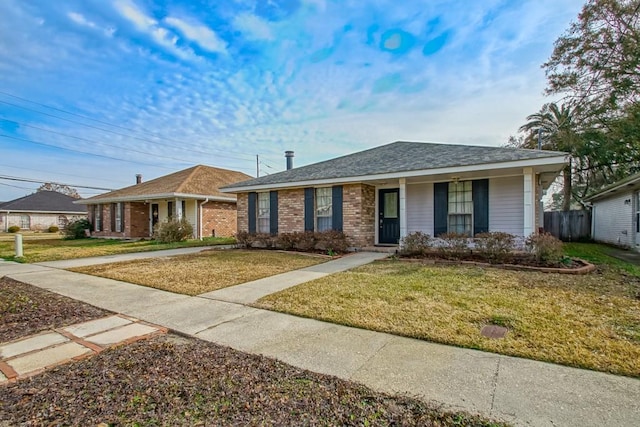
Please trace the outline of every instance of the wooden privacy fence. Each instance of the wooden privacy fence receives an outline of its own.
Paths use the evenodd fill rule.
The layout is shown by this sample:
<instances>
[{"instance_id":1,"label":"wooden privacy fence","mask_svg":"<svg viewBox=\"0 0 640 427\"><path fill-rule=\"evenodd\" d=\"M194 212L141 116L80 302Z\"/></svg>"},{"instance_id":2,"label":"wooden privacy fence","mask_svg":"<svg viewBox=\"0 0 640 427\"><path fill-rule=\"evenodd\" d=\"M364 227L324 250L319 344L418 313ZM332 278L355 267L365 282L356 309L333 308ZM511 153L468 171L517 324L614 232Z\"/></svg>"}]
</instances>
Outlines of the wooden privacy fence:
<instances>
[{"instance_id":1,"label":"wooden privacy fence","mask_svg":"<svg viewBox=\"0 0 640 427\"><path fill-rule=\"evenodd\" d=\"M590 239L591 227L591 212L587 210L574 210L566 212L558 211L544 212L544 230L563 241L581 241Z\"/></svg>"}]
</instances>

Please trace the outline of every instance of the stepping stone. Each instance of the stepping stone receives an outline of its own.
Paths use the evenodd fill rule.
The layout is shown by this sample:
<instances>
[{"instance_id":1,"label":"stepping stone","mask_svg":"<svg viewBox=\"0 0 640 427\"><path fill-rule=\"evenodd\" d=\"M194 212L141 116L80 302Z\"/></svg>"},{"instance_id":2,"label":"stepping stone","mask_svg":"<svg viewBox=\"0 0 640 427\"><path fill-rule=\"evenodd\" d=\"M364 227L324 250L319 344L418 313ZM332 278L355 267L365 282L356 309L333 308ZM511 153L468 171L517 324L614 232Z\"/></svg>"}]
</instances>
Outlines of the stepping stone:
<instances>
[{"instance_id":1,"label":"stepping stone","mask_svg":"<svg viewBox=\"0 0 640 427\"><path fill-rule=\"evenodd\" d=\"M159 329L146 325L137 323L133 323L122 327L89 337L85 338L88 341L101 346L107 346L134 338L150 334L159 331Z\"/></svg>"},{"instance_id":2,"label":"stepping stone","mask_svg":"<svg viewBox=\"0 0 640 427\"><path fill-rule=\"evenodd\" d=\"M0 358L5 359L13 357L22 354L41 349L51 346L63 343L68 341L68 339L62 335L54 332L51 332L7 344L0 346Z\"/></svg>"},{"instance_id":3,"label":"stepping stone","mask_svg":"<svg viewBox=\"0 0 640 427\"><path fill-rule=\"evenodd\" d=\"M83 338L110 330L119 327L130 324L133 322L120 316L111 316L108 317L82 323L64 328L63 330L76 336Z\"/></svg>"},{"instance_id":4,"label":"stepping stone","mask_svg":"<svg viewBox=\"0 0 640 427\"><path fill-rule=\"evenodd\" d=\"M509 329L501 326L495 325L485 325L481 330L481 334L485 337L493 339L497 339L504 338Z\"/></svg>"},{"instance_id":5,"label":"stepping stone","mask_svg":"<svg viewBox=\"0 0 640 427\"><path fill-rule=\"evenodd\" d=\"M45 367L57 364L88 353L93 353L90 349L73 342L69 342L58 346L49 348L10 360L5 362L15 370L18 375L22 375L45 368Z\"/></svg>"}]
</instances>

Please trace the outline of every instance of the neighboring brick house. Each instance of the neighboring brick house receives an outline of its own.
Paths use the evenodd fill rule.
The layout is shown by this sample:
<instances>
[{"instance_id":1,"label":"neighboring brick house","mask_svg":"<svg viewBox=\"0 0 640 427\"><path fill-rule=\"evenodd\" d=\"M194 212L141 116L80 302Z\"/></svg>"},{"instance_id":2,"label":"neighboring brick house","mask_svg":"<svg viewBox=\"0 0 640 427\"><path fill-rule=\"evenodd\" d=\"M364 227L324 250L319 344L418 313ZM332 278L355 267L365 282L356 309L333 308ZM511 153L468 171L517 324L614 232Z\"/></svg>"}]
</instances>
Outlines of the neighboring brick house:
<instances>
[{"instance_id":1,"label":"neighboring brick house","mask_svg":"<svg viewBox=\"0 0 640 427\"><path fill-rule=\"evenodd\" d=\"M584 199L585 202L591 203L592 211L591 236L595 241L607 243L640 251L640 174L635 174L604 188Z\"/></svg>"},{"instance_id":2,"label":"neighboring brick house","mask_svg":"<svg viewBox=\"0 0 640 427\"><path fill-rule=\"evenodd\" d=\"M547 188L566 164L568 155L562 152L413 142L395 142L383 146L322 162L222 187L221 191L236 193L238 198L238 231L278 233L327 230L331 229L344 231L355 248L381 244L397 244L402 237L414 231L421 231L436 236L446 232L461 232L472 235L488 231L503 231L519 236L527 236L538 231L543 219L540 200L542 190Z\"/></svg>"},{"instance_id":3,"label":"neighboring brick house","mask_svg":"<svg viewBox=\"0 0 640 427\"><path fill-rule=\"evenodd\" d=\"M194 227L194 238L213 236L231 237L237 232L236 211L236 196L232 194L224 194L219 191L219 187L250 178L250 176L240 172L200 165L142 183L140 174L136 176L137 183L131 186L75 202L87 205L92 228L91 235L97 237L124 238L146 238L152 235L154 226L171 218L186 218Z\"/></svg>"},{"instance_id":4,"label":"neighboring brick house","mask_svg":"<svg viewBox=\"0 0 640 427\"><path fill-rule=\"evenodd\" d=\"M6 232L10 226L18 226L23 230L42 231L46 230L51 226L56 226L63 230L67 223L74 220L87 217L87 212L85 207L73 204L77 199L64 194L53 191L39 191L30 195L0 204L0 229Z\"/></svg>"}]
</instances>

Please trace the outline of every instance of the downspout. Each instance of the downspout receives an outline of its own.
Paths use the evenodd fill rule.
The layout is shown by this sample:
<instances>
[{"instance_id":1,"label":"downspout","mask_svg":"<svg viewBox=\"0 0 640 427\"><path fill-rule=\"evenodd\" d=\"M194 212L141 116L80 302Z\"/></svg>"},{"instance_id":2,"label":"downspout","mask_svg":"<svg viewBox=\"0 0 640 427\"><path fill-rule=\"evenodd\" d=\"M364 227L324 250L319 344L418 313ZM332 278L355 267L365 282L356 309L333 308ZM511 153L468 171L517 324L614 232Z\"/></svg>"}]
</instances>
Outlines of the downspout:
<instances>
[{"instance_id":1,"label":"downspout","mask_svg":"<svg viewBox=\"0 0 640 427\"><path fill-rule=\"evenodd\" d=\"M203 205L207 203L209 200L208 196L199 206L199 240L203 240Z\"/></svg>"}]
</instances>

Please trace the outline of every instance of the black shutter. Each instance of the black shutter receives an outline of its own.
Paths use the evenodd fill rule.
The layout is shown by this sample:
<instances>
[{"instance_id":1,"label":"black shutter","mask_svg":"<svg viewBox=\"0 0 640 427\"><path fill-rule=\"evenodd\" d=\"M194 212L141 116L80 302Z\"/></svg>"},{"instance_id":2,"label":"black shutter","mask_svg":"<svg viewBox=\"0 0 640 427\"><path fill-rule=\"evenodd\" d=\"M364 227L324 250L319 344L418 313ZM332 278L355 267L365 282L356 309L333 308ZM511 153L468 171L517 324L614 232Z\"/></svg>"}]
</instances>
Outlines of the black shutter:
<instances>
[{"instance_id":1,"label":"black shutter","mask_svg":"<svg viewBox=\"0 0 640 427\"><path fill-rule=\"evenodd\" d=\"M444 182L445 183L434 183L434 236L438 236L447 232L448 226L448 183Z\"/></svg>"},{"instance_id":2,"label":"black shutter","mask_svg":"<svg viewBox=\"0 0 640 427\"><path fill-rule=\"evenodd\" d=\"M256 233L256 203L257 193L251 191L248 195L248 213L247 211L248 219L248 233Z\"/></svg>"},{"instance_id":3,"label":"black shutter","mask_svg":"<svg viewBox=\"0 0 640 427\"><path fill-rule=\"evenodd\" d=\"M304 221L305 231L314 231L314 212L315 208L314 203L314 188L305 188L304 205Z\"/></svg>"},{"instance_id":4,"label":"black shutter","mask_svg":"<svg viewBox=\"0 0 640 427\"><path fill-rule=\"evenodd\" d=\"M278 191L270 191L270 234L274 235L278 234Z\"/></svg>"},{"instance_id":5,"label":"black shutter","mask_svg":"<svg viewBox=\"0 0 640 427\"><path fill-rule=\"evenodd\" d=\"M332 189L332 229L338 231L343 231L343 186L333 186Z\"/></svg>"},{"instance_id":6,"label":"black shutter","mask_svg":"<svg viewBox=\"0 0 640 427\"><path fill-rule=\"evenodd\" d=\"M111 206L110 213L111 219L110 217L111 225L110 223L111 227L110 229L112 232L116 231L116 213L117 205L116 203L112 203Z\"/></svg>"},{"instance_id":7,"label":"black shutter","mask_svg":"<svg viewBox=\"0 0 640 427\"><path fill-rule=\"evenodd\" d=\"M482 180L476 180L472 181L473 218L473 235L484 233L489 231L489 203L488 192L489 182L487 178Z\"/></svg>"}]
</instances>

